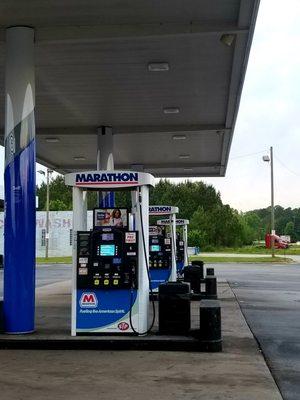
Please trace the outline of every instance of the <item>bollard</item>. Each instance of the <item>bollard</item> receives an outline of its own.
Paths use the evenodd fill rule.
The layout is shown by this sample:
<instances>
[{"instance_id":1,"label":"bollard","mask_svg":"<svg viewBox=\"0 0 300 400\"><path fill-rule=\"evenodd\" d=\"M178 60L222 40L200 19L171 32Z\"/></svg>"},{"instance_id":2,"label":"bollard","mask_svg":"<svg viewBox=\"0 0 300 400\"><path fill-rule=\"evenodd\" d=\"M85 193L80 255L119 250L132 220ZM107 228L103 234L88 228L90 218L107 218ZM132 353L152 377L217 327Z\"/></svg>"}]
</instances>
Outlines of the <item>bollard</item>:
<instances>
[{"instance_id":1,"label":"bollard","mask_svg":"<svg viewBox=\"0 0 300 400\"><path fill-rule=\"evenodd\" d=\"M214 268L207 268L206 271L206 275L209 276L214 276L215 275L214 272Z\"/></svg>"},{"instance_id":2,"label":"bollard","mask_svg":"<svg viewBox=\"0 0 300 400\"><path fill-rule=\"evenodd\" d=\"M188 283L168 282L159 286L159 333L167 335L187 335L190 330L190 286Z\"/></svg>"},{"instance_id":3,"label":"bollard","mask_svg":"<svg viewBox=\"0 0 300 400\"><path fill-rule=\"evenodd\" d=\"M207 276L205 279L205 293L203 297L203 298L208 299L217 299L217 278L214 276Z\"/></svg>"},{"instance_id":4,"label":"bollard","mask_svg":"<svg viewBox=\"0 0 300 400\"><path fill-rule=\"evenodd\" d=\"M215 352L222 351L222 344L221 321L221 308L219 300L202 300L200 303L200 331L199 338L200 342L201 350L206 351Z\"/></svg>"}]
</instances>

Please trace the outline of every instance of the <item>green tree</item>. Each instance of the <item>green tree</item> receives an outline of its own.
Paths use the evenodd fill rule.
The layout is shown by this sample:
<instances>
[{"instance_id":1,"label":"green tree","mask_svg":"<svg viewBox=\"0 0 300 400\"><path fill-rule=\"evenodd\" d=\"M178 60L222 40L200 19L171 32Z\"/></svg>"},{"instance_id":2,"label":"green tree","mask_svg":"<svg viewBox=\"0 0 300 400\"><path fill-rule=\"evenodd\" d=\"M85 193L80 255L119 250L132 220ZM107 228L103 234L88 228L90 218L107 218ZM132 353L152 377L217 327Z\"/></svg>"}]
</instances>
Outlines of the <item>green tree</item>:
<instances>
[{"instance_id":1,"label":"green tree","mask_svg":"<svg viewBox=\"0 0 300 400\"><path fill-rule=\"evenodd\" d=\"M51 200L49 203L49 207L50 211L65 211L69 209L67 205L62 201L58 199L54 200Z\"/></svg>"},{"instance_id":2,"label":"green tree","mask_svg":"<svg viewBox=\"0 0 300 400\"><path fill-rule=\"evenodd\" d=\"M241 213L240 216L240 221L243 227L244 232L243 233L244 237L243 242L245 244L251 244L255 240L263 240L265 233L265 229L263 224L261 220L255 212L249 212L245 213Z\"/></svg>"},{"instance_id":3,"label":"green tree","mask_svg":"<svg viewBox=\"0 0 300 400\"><path fill-rule=\"evenodd\" d=\"M291 221L289 221L286 225L284 229L284 233L285 235L289 235L290 236L292 241L295 241L296 236L295 233L295 227L293 222Z\"/></svg>"},{"instance_id":4,"label":"green tree","mask_svg":"<svg viewBox=\"0 0 300 400\"><path fill-rule=\"evenodd\" d=\"M205 211L212 209L215 205L222 204L219 192L218 194L212 185L207 185L201 181L195 182L186 181L178 184L174 184L167 180L160 180L156 186L150 190L150 204L153 205L157 204L168 205L174 205L180 208L178 218L190 218L198 207L202 206Z\"/></svg>"},{"instance_id":5,"label":"green tree","mask_svg":"<svg viewBox=\"0 0 300 400\"><path fill-rule=\"evenodd\" d=\"M49 194L50 202L53 201L60 200L65 206L67 210L72 210L72 188L65 185L64 181L64 177L62 175L58 175L57 177L50 180L49 187ZM38 210L46 210L46 200L47 186L44 181L39 188L38 186L36 190L36 194L39 200L39 205Z\"/></svg>"}]
</instances>

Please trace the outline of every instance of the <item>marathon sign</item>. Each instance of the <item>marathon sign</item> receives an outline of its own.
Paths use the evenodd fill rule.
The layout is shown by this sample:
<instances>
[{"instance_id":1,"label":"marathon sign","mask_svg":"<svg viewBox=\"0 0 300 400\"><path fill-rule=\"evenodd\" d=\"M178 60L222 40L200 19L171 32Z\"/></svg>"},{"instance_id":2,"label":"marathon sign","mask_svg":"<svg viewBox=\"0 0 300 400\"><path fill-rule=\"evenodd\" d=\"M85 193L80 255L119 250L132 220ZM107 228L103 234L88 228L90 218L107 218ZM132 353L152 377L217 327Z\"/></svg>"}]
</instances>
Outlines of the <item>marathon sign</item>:
<instances>
[{"instance_id":1,"label":"marathon sign","mask_svg":"<svg viewBox=\"0 0 300 400\"><path fill-rule=\"evenodd\" d=\"M179 211L178 207L168 206L159 205L157 206L149 206L149 215L169 215L178 213Z\"/></svg>"},{"instance_id":2,"label":"marathon sign","mask_svg":"<svg viewBox=\"0 0 300 400\"><path fill-rule=\"evenodd\" d=\"M135 187L139 186L148 185L154 186L154 177L151 175L146 173L130 171L119 171L90 171L74 173L65 175L65 185L86 188L100 188L104 189L126 187Z\"/></svg>"},{"instance_id":3,"label":"marathon sign","mask_svg":"<svg viewBox=\"0 0 300 400\"><path fill-rule=\"evenodd\" d=\"M110 183L114 184L116 183L123 184L127 184L138 183L138 172L125 173L127 172L122 173L120 172L118 173L76 173L76 186L88 184L101 184L105 183L106 184Z\"/></svg>"},{"instance_id":4,"label":"marathon sign","mask_svg":"<svg viewBox=\"0 0 300 400\"><path fill-rule=\"evenodd\" d=\"M184 226L189 225L189 220L185 219L176 219L176 225L179 226ZM169 219L161 219L163 220L158 220L157 223L159 225L163 225L163 226L171 224L171 220Z\"/></svg>"}]
</instances>

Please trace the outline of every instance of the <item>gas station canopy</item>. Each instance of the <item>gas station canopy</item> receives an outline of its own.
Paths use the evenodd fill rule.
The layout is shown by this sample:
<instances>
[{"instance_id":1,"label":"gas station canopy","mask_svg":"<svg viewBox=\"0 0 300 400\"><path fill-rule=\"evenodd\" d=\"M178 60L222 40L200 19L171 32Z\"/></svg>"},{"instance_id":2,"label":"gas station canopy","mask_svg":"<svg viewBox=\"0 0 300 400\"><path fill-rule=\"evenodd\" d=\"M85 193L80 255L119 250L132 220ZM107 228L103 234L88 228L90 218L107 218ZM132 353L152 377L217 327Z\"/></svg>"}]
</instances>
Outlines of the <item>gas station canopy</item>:
<instances>
[{"instance_id":1,"label":"gas station canopy","mask_svg":"<svg viewBox=\"0 0 300 400\"><path fill-rule=\"evenodd\" d=\"M37 159L43 164L61 172L70 172L74 170L96 169L97 129L102 126L112 126L114 137L114 160L116 169L129 169L137 167L158 177L224 176L226 169L258 8L259 0L75 0L71 2L64 0L3 0L0 4L0 90L4 94L5 28L17 25L27 25L35 28ZM4 122L4 96L1 95L0 118L3 130Z\"/></svg>"}]
</instances>

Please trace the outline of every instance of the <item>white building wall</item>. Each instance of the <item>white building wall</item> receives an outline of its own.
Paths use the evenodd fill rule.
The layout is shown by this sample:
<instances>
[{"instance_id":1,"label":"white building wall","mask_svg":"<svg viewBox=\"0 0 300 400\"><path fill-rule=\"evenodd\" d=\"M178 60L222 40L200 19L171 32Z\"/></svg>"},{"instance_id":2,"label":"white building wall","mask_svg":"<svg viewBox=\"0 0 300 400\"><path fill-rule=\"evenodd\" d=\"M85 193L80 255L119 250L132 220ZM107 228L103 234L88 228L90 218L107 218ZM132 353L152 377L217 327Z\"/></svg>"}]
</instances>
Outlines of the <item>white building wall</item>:
<instances>
[{"instance_id":1,"label":"white building wall","mask_svg":"<svg viewBox=\"0 0 300 400\"><path fill-rule=\"evenodd\" d=\"M72 256L72 211L50 211L49 216L49 257ZM45 244L46 222L46 211L36 211L36 257L45 257ZM3 245L4 217L3 212L0 212L0 254L3 254ZM92 211L88 211L87 220L87 224L88 230L92 228Z\"/></svg>"}]
</instances>

